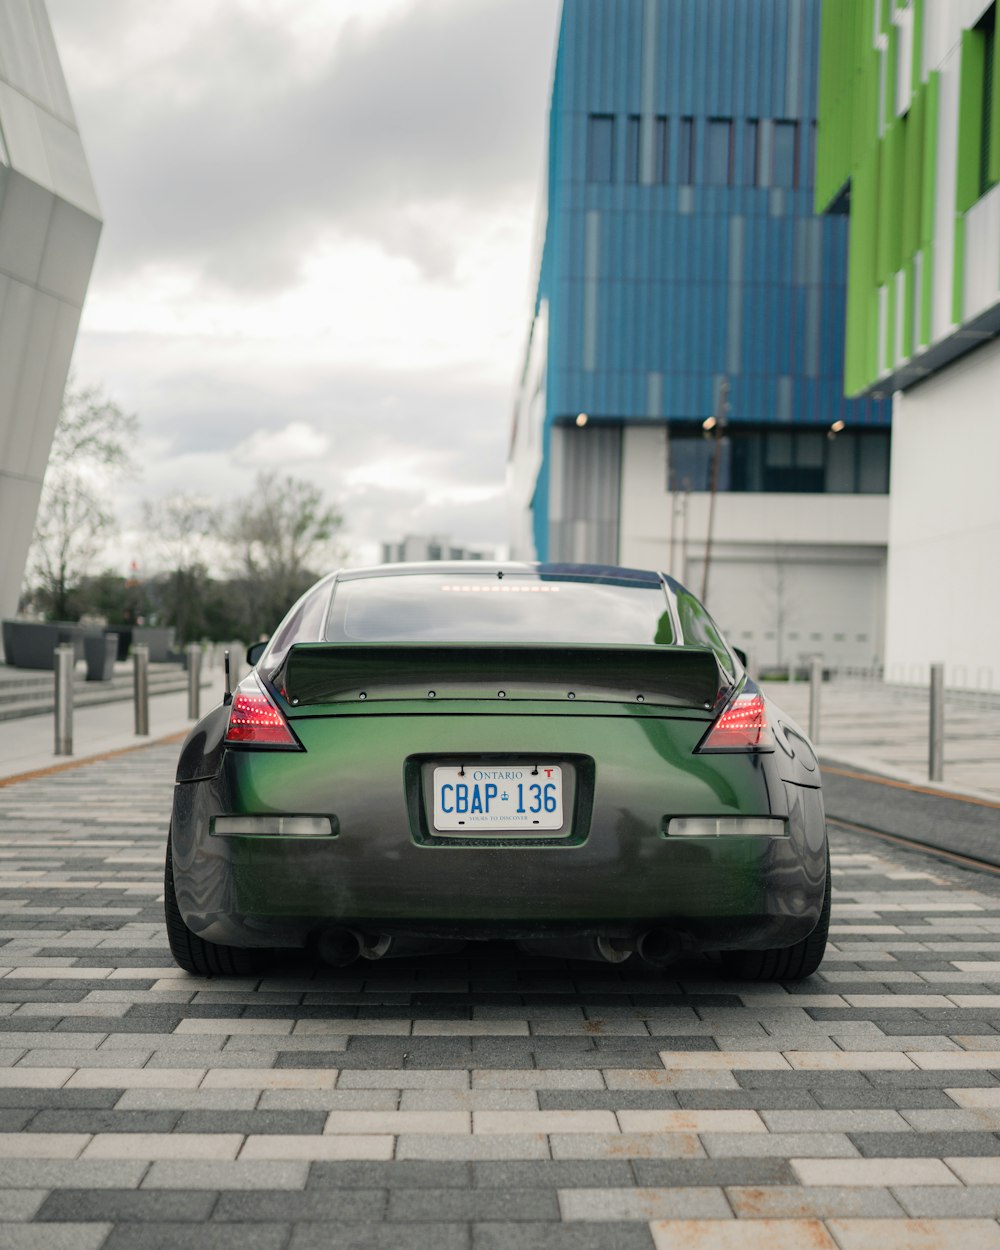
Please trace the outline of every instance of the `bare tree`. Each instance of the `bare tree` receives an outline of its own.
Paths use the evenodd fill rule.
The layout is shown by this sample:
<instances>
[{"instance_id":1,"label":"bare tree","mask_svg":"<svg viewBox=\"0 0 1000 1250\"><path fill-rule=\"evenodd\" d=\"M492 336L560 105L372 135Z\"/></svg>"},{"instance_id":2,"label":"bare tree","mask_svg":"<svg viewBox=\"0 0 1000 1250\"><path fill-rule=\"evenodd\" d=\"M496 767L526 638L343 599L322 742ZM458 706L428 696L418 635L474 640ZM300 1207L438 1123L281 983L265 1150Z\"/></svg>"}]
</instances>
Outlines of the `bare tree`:
<instances>
[{"instance_id":1,"label":"bare tree","mask_svg":"<svg viewBox=\"0 0 1000 1250\"><path fill-rule=\"evenodd\" d=\"M94 386L75 390L67 388L55 432L43 486L28 563L28 597L51 619L64 619L72 614L72 592L91 568L115 522L110 489L116 479L137 473L133 449L138 421Z\"/></svg>"},{"instance_id":2,"label":"bare tree","mask_svg":"<svg viewBox=\"0 0 1000 1250\"><path fill-rule=\"evenodd\" d=\"M213 557L213 546L218 546L219 511L202 497L178 493L153 502L147 501L143 507L143 523L149 543L159 557L166 572L158 581L164 620L175 627L180 642L192 641L203 635L207 629L206 602L210 582L208 569Z\"/></svg>"},{"instance_id":3,"label":"bare tree","mask_svg":"<svg viewBox=\"0 0 1000 1250\"><path fill-rule=\"evenodd\" d=\"M227 535L236 553L245 590L249 636L270 633L295 600L315 578L315 563L327 564L341 555L333 541L344 523L340 512L326 501L320 489L304 479L263 472L258 474L253 491L236 505L234 516Z\"/></svg>"}]
</instances>

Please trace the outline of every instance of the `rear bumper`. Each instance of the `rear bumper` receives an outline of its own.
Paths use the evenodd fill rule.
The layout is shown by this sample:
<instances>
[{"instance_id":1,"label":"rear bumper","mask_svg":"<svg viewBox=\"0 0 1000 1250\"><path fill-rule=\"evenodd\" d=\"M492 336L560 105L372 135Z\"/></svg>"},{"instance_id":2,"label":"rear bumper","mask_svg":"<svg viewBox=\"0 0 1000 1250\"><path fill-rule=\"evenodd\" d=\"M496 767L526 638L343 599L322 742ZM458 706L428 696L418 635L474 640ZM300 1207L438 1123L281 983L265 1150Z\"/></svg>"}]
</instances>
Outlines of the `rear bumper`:
<instances>
[{"instance_id":1,"label":"rear bumper","mask_svg":"<svg viewBox=\"0 0 1000 1250\"><path fill-rule=\"evenodd\" d=\"M333 925L371 932L476 938L595 935L628 938L654 928L674 932L686 950L767 949L791 945L811 933L819 918L825 888L826 834L820 790L782 781L774 755L701 757L693 767L690 755L704 724L606 718L600 730L600 754L579 771L574 811L588 810L583 834L556 845L485 846L427 841L419 795L405 779L414 774L414 746L439 754L510 750L509 731L489 718L435 717L387 742L388 722L376 723L315 722L307 751L293 757L229 751L215 776L176 785L172 827L173 857L178 903L187 926L207 940L240 947L302 947ZM210 817L229 812L327 812L337 817L338 836L319 839L209 836ZM662 832L665 815L775 815L788 820L785 837L669 838ZM595 742L593 722L538 717L515 735L521 749L536 747L540 754L584 757ZM316 767L320 758L338 761L336 770ZM369 766L374 751L381 753L377 770Z\"/></svg>"}]
</instances>

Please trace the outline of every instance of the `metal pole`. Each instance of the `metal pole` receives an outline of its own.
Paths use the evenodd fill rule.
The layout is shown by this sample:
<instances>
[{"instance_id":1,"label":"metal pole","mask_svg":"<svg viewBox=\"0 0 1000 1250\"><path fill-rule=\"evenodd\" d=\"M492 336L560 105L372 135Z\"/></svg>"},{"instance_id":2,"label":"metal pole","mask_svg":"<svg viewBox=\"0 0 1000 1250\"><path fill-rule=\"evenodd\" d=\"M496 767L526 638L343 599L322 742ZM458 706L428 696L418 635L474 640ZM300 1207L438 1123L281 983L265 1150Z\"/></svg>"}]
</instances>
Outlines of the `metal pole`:
<instances>
[{"instance_id":1,"label":"metal pole","mask_svg":"<svg viewBox=\"0 0 1000 1250\"><path fill-rule=\"evenodd\" d=\"M55 730L54 755L73 755L73 691L75 660L75 651L72 645L63 644L56 647L54 651L55 695Z\"/></svg>"},{"instance_id":2,"label":"metal pole","mask_svg":"<svg viewBox=\"0 0 1000 1250\"><path fill-rule=\"evenodd\" d=\"M728 406L729 382L723 377L718 390L716 412L713 418L703 423L703 428L712 430L714 438L711 472L709 507L701 595L702 602L706 603L709 578L713 539L714 519L722 436L725 429Z\"/></svg>"},{"instance_id":3,"label":"metal pole","mask_svg":"<svg viewBox=\"0 0 1000 1250\"><path fill-rule=\"evenodd\" d=\"M820 714L820 697L823 678L823 659L814 657L810 660L809 671L810 692L809 699L809 735L814 745L819 742Z\"/></svg>"},{"instance_id":4,"label":"metal pole","mask_svg":"<svg viewBox=\"0 0 1000 1250\"><path fill-rule=\"evenodd\" d=\"M135 734L142 736L149 735L149 688L148 673L149 655L148 644L136 644L133 649Z\"/></svg>"},{"instance_id":5,"label":"metal pole","mask_svg":"<svg viewBox=\"0 0 1000 1250\"><path fill-rule=\"evenodd\" d=\"M200 692L202 655L200 644L192 643L186 647L188 683L188 720L200 720Z\"/></svg>"},{"instance_id":6,"label":"metal pole","mask_svg":"<svg viewBox=\"0 0 1000 1250\"><path fill-rule=\"evenodd\" d=\"M944 663L933 663L930 668L929 760L929 780L942 782L944 765Z\"/></svg>"}]
</instances>

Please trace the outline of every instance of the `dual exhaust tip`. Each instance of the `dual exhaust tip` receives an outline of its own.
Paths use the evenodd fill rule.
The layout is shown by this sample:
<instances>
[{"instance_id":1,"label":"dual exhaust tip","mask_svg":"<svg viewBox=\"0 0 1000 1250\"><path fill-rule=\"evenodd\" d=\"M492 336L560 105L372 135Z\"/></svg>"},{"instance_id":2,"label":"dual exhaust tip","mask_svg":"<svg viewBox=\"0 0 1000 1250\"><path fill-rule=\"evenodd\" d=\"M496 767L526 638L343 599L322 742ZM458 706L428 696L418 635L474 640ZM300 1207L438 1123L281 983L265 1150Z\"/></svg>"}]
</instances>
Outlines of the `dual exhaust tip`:
<instances>
[{"instance_id":1,"label":"dual exhaust tip","mask_svg":"<svg viewBox=\"0 0 1000 1250\"><path fill-rule=\"evenodd\" d=\"M675 962L685 954L681 937L669 929L649 929L635 938L571 937L520 940L516 944L526 953L551 957L590 960L615 964L623 963L635 953L647 964L659 967ZM387 956L403 956L447 953L465 945L461 940L393 936L388 934L370 935L345 927L336 927L321 931L316 942L317 955L331 967L347 967L360 959L378 960Z\"/></svg>"}]
</instances>

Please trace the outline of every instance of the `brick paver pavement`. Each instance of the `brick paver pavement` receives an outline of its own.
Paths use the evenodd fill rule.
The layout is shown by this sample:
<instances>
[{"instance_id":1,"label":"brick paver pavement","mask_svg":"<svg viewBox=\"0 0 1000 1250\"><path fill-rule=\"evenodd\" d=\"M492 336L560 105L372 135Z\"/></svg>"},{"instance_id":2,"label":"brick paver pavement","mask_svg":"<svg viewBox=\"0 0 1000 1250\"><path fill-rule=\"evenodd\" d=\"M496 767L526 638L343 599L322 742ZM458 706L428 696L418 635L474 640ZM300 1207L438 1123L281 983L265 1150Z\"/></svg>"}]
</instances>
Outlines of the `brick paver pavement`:
<instances>
[{"instance_id":1,"label":"brick paver pavement","mask_svg":"<svg viewBox=\"0 0 1000 1250\"><path fill-rule=\"evenodd\" d=\"M406 1246L410 1250L729 1248L1000 1247L1000 879L836 832L833 945L820 973L800 987L724 982L707 961L656 973L631 962L620 967L525 958L496 943L457 957L365 963L333 975L296 962L258 979L204 981L183 975L170 962L161 921L162 856L175 747L155 747L0 789L0 1245L9 1250L152 1250L179 1247L261 1250Z\"/></svg>"}]
</instances>

